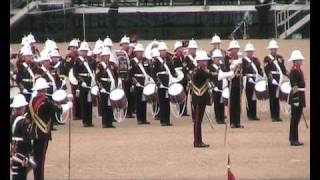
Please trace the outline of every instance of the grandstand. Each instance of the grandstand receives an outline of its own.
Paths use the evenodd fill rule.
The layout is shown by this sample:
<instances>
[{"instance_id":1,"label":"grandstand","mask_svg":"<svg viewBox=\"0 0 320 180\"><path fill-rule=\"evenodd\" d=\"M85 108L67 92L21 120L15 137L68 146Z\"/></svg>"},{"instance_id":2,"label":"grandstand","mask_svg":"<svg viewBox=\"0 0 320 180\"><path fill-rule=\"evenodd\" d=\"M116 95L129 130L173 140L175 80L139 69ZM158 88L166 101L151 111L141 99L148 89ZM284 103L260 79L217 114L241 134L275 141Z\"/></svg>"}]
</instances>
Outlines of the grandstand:
<instances>
[{"instance_id":1,"label":"grandstand","mask_svg":"<svg viewBox=\"0 0 320 180\"><path fill-rule=\"evenodd\" d=\"M10 0L11 16L10 22L11 32L11 43L18 43L23 35L32 31L41 42L48 38L53 38L57 41L68 41L73 37L82 37L83 31L83 20L85 17L86 39L94 41L99 37L104 37L108 35L112 35L114 40L118 40L124 34L136 34L143 39L182 39L191 37L198 38L208 38L215 32L219 33L223 38L230 38L233 31L241 22L245 22L239 30L232 35L236 38L267 38L274 37L283 39L292 37L296 33L305 38L309 38L310 4L310 0L295 0L271 1L265 6L270 6L270 10L266 14L267 18L265 23L268 28L264 28L263 33L258 27L259 21L256 6L256 1L250 0L141 0L119 0L112 2L109 0ZM23 33L20 29L24 29Z\"/></svg>"}]
</instances>

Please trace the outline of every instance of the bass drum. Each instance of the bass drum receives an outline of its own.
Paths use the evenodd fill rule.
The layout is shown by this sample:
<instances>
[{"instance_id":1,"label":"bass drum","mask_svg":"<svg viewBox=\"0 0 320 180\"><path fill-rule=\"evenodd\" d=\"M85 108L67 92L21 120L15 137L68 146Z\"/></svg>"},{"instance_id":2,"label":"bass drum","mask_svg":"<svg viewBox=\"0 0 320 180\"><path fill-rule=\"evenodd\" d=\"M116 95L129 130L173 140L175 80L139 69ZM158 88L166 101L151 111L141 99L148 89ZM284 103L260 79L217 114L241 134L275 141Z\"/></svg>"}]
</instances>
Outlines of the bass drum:
<instances>
[{"instance_id":1,"label":"bass drum","mask_svg":"<svg viewBox=\"0 0 320 180\"><path fill-rule=\"evenodd\" d=\"M291 87L290 82L285 82L281 84L279 94L279 100L282 101L288 101L289 95L291 91Z\"/></svg>"},{"instance_id":2,"label":"bass drum","mask_svg":"<svg viewBox=\"0 0 320 180\"><path fill-rule=\"evenodd\" d=\"M168 89L168 93L170 98L170 102L176 104L181 104L185 102L186 98L186 94L185 94L183 86L179 83L174 83L170 85Z\"/></svg>"},{"instance_id":3,"label":"bass drum","mask_svg":"<svg viewBox=\"0 0 320 180\"><path fill-rule=\"evenodd\" d=\"M143 95L144 95L147 102L148 103L154 103L158 101L157 88L156 84L154 83L150 83L146 85L143 90Z\"/></svg>"},{"instance_id":4,"label":"bass drum","mask_svg":"<svg viewBox=\"0 0 320 180\"><path fill-rule=\"evenodd\" d=\"M267 86L267 81L265 80L262 80L258 81L255 85L255 90L256 98L259 100L263 100L268 99L269 96Z\"/></svg>"}]
</instances>

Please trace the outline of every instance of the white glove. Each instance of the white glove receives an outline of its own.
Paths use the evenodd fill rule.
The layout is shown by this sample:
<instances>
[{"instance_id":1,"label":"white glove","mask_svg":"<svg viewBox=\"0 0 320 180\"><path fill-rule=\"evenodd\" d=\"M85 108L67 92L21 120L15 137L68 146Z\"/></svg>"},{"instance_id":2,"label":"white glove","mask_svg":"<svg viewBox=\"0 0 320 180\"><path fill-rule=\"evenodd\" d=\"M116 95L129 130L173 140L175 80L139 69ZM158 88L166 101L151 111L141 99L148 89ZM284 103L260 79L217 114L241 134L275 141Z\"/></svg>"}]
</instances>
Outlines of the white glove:
<instances>
[{"instance_id":1,"label":"white glove","mask_svg":"<svg viewBox=\"0 0 320 180\"><path fill-rule=\"evenodd\" d=\"M99 91L102 93L107 93L107 91L103 88Z\"/></svg>"},{"instance_id":2,"label":"white glove","mask_svg":"<svg viewBox=\"0 0 320 180\"><path fill-rule=\"evenodd\" d=\"M236 66L233 64L230 65L230 70L234 71L232 70L234 70Z\"/></svg>"},{"instance_id":3,"label":"white glove","mask_svg":"<svg viewBox=\"0 0 320 180\"><path fill-rule=\"evenodd\" d=\"M143 87L142 86L139 82L135 84L137 85L135 86L139 87Z\"/></svg>"},{"instance_id":4,"label":"white glove","mask_svg":"<svg viewBox=\"0 0 320 180\"><path fill-rule=\"evenodd\" d=\"M249 81L251 83L255 83L252 78L249 78L248 82Z\"/></svg>"},{"instance_id":5,"label":"white glove","mask_svg":"<svg viewBox=\"0 0 320 180\"><path fill-rule=\"evenodd\" d=\"M10 71L10 75L12 76L14 74L13 71Z\"/></svg>"},{"instance_id":6,"label":"white glove","mask_svg":"<svg viewBox=\"0 0 320 180\"><path fill-rule=\"evenodd\" d=\"M81 86L84 88L88 87L86 86L88 85L84 82L82 82Z\"/></svg>"},{"instance_id":7,"label":"white glove","mask_svg":"<svg viewBox=\"0 0 320 180\"><path fill-rule=\"evenodd\" d=\"M62 80L62 84L61 87L64 87L62 86L66 85L66 81L64 80Z\"/></svg>"},{"instance_id":8,"label":"white glove","mask_svg":"<svg viewBox=\"0 0 320 180\"><path fill-rule=\"evenodd\" d=\"M73 99L73 95L72 94L68 94L67 97L71 102Z\"/></svg>"},{"instance_id":9,"label":"white glove","mask_svg":"<svg viewBox=\"0 0 320 180\"><path fill-rule=\"evenodd\" d=\"M277 82L274 78L272 81L272 84L277 85L279 84Z\"/></svg>"},{"instance_id":10,"label":"white glove","mask_svg":"<svg viewBox=\"0 0 320 180\"><path fill-rule=\"evenodd\" d=\"M299 103L293 103L294 106L298 107L299 105Z\"/></svg>"},{"instance_id":11,"label":"white glove","mask_svg":"<svg viewBox=\"0 0 320 180\"><path fill-rule=\"evenodd\" d=\"M23 89L22 93L24 94L28 94L28 90L27 89Z\"/></svg>"},{"instance_id":12,"label":"white glove","mask_svg":"<svg viewBox=\"0 0 320 180\"><path fill-rule=\"evenodd\" d=\"M220 90L216 87L214 87L214 91L216 91L216 92Z\"/></svg>"}]
</instances>

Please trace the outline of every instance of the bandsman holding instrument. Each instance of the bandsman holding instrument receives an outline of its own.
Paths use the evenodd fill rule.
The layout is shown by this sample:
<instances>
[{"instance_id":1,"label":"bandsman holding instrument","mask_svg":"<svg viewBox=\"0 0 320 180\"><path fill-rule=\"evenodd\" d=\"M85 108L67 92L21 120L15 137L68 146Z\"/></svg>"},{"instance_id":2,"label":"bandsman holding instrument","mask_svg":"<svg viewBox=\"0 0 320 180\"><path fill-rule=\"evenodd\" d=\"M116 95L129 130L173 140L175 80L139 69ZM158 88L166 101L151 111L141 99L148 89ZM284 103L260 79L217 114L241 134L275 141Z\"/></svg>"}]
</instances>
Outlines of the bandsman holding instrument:
<instances>
[{"instance_id":1,"label":"bandsman holding instrument","mask_svg":"<svg viewBox=\"0 0 320 180\"><path fill-rule=\"evenodd\" d=\"M231 80L230 104L229 114L230 118L231 128L242 128L244 127L240 124L241 106L241 97L242 77L242 70L243 70L241 65L242 61L242 57L241 59L238 54L239 52L240 46L237 40L232 40L229 45L228 49L229 53L225 58L225 62L234 73L234 77Z\"/></svg>"},{"instance_id":2,"label":"bandsman holding instrument","mask_svg":"<svg viewBox=\"0 0 320 180\"><path fill-rule=\"evenodd\" d=\"M10 158L11 162L12 180L26 180L28 171L30 168L34 168L36 165L30 156L32 151L31 136L31 123L30 114L26 113L25 114L28 103L25 98L22 94L19 94L14 97L12 104L9 105L13 109L13 113L10 118L11 130L11 144L10 148L11 156Z\"/></svg>"},{"instance_id":3,"label":"bandsman holding instrument","mask_svg":"<svg viewBox=\"0 0 320 180\"><path fill-rule=\"evenodd\" d=\"M98 68L98 72L96 76L97 81L97 85L99 86L100 105L102 118L102 127L105 128L115 128L112 123L113 123L114 119L113 111L112 107L110 103L110 92L118 86L118 73L116 68L115 63L112 63L110 58L111 52L109 48L108 47L104 47L101 54L101 58L99 63L97 67Z\"/></svg>"},{"instance_id":4,"label":"bandsman holding instrument","mask_svg":"<svg viewBox=\"0 0 320 180\"><path fill-rule=\"evenodd\" d=\"M149 61L144 57L143 56L144 49L142 45L143 44L137 43L134 49L135 58L134 56L133 60L132 69L130 70L130 74L134 87L135 102L137 119L138 120L138 124L149 124L151 123L147 121L146 113L147 109L145 96L143 94L143 90L145 86L146 85L150 82L154 82L150 75L151 73L151 65Z\"/></svg>"},{"instance_id":5,"label":"bandsman holding instrument","mask_svg":"<svg viewBox=\"0 0 320 180\"><path fill-rule=\"evenodd\" d=\"M170 122L170 103L168 91L168 88L171 82L173 76L176 76L175 70L171 60L167 52L168 49L166 44L162 41L163 42L159 42L158 49L160 53L160 57L155 57L154 68L153 73L157 82L159 88L158 90L160 110L160 122L162 126L173 126Z\"/></svg>"},{"instance_id":6,"label":"bandsman holding instrument","mask_svg":"<svg viewBox=\"0 0 320 180\"><path fill-rule=\"evenodd\" d=\"M125 78L124 81L124 91L125 91L128 103L127 116L127 118L135 118L133 115L135 107L134 106L134 87L131 80L127 78ZM129 69L132 69L132 64L134 64L133 59L132 59L134 56L133 57L131 52L129 57L129 55L130 43L130 38L125 35L121 40L120 42L121 50L125 51L127 54L130 60Z\"/></svg>"},{"instance_id":7,"label":"bandsman holding instrument","mask_svg":"<svg viewBox=\"0 0 320 180\"><path fill-rule=\"evenodd\" d=\"M300 50L295 50L291 52L291 56L289 60L293 63L293 65L289 74L291 87L292 87L289 100L289 104L291 105L291 109L290 130L289 140L291 146L298 146L303 145L303 143L299 141L298 132L298 127L302 114L304 117L303 112L303 108L307 107L306 106L305 97L305 83L303 71L301 70L302 62L305 59L302 54Z\"/></svg>"},{"instance_id":8,"label":"bandsman holding instrument","mask_svg":"<svg viewBox=\"0 0 320 180\"><path fill-rule=\"evenodd\" d=\"M23 46L20 52L21 54L21 58L17 63L17 67L18 71L17 73L16 80L17 84L20 89L21 93L26 97L28 103L31 97L32 89L36 76L35 76L37 69L37 67L33 61L33 54L31 50L30 46L26 45L24 46Z\"/></svg>"},{"instance_id":9,"label":"bandsman holding instrument","mask_svg":"<svg viewBox=\"0 0 320 180\"><path fill-rule=\"evenodd\" d=\"M257 99L255 93L255 85L258 81L258 80L262 79L263 73L262 69L260 65L260 62L258 58L253 56L255 49L252 43L247 43L244 50L245 52L245 56L244 56L242 61L243 75L244 77L243 82L246 95L246 104L247 114L248 120L260 120L257 116L257 109L256 105L257 103Z\"/></svg>"},{"instance_id":10,"label":"bandsman holding instrument","mask_svg":"<svg viewBox=\"0 0 320 180\"><path fill-rule=\"evenodd\" d=\"M224 74L225 68L225 66L223 62L223 54L222 54L220 49L215 49L212 54L211 59L212 57L213 61L211 65L209 65L208 69L209 69L213 79L213 88L212 92L213 96L214 109L216 122L219 124L225 124L225 100L222 95L223 95L223 91L229 91L228 88L228 83L227 76L222 77L221 75ZM220 72L220 77L219 75Z\"/></svg>"},{"instance_id":11,"label":"bandsman holding instrument","mask_svg":"<svg viewBox=\"0 0 320 180\"><path fill-rule=\"evenodd\" d=\"M87 55L88 51L90 50L87 42L83 41L81 44L79 50L78 48L79 55L74 64L73 69L74 77L77 79L78 83L76 93L77 97L79 97L80 103L80 107L81 117L83 122L83 126L86 127L93 127L92 120L92 99L91 88L95 86L96 85L94 75L94 68L92 63L89 63Z\"/></svg>"},{"instance_id":12,"label":"bandsman holding instrument","mask_svg":"<svg viewBox=\"0 0 320 180\"><path fill-rule=\"evenodd\" d=\"M188 65L185 61L183 53L182 44L180 41L176 41L175 45L174 46L175 55L173 57L173 62L176 72L180 71L184 75L183 79L178 83L181 83L183 86L184 90L186 94L186 99L188 99L188 92L187 84L188 86L188 81L187 77L189 72L188 71ZM184 116L189 116L187 113L187 100L185 103L185 107L184 112L179 112ZM180 110L183 110L184 103L180 105Z\"/></svg>"},{"instance_id":13,"label":"bandsman holding instrument","mask_svg":"<svg viewBox=\"0 0 320 180\"><path fill-rule=\"evenodd\" d=\"M210 59L207 54L204 50L199 50L196 54L196 67L193 71L192 76L191 83L192 107L193 105L192 111L194 123L194 147L197 148L205 148L210 146L202 141L202 132L201 127L202 121L209 96L209 81L212 80L212 76L207 68L208 64L208 62Z\"/></svg>"},{"instance_id":14,"label":"bandsman holding instrument","mask_svg":"<svg viewBox=\"0 0 320 180\"><path fill-rule=\"evenodd\" d=\"M81 119L80 102L79 97L76 96L77 82L76 82L72 80L76 80L74 77L72 68L74 64L74 63L78 57L78 43L76 39L72 39L74 40L71 40L68 46L69 53L66 56L63 62L64 70L63 74L69 77L69 79L71 87L71 91L74 98L73 99L73 119L75 120L79 120Z\"/></svg>"},{"instance_id":15,"label":"bandsman holding instrument","mask_svg":"<svg viewBox=\"0 0 320 180\"><path fill-rule=\"evenodd\" d=\"M268 79L269 97L271 116L273 122L278 122L283 120L280 117L280 108L279 95L280 87L285 77L288 74L285 66L283 57L277 53L279 47L276 41L272 39L269 43L268 47L266 47L270 50L270 54L265 57L264 60L264 70Z\"/></svg>"}]
</instances>

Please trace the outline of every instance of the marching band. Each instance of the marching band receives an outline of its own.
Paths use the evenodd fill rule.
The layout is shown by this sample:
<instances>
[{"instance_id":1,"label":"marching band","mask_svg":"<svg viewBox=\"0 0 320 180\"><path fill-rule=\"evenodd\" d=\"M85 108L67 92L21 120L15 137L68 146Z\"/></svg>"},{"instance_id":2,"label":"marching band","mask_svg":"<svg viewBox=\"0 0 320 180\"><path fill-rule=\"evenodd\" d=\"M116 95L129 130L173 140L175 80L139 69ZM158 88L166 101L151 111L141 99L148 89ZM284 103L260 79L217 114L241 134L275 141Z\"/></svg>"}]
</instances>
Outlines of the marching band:
<instances>
[{"instance_id":1,"label":"marching band","mask_svg":"<svg viewBox=\"0 0 320 180\"><path fill-rule=\"evenodd\" d=\"M125 36L120 40L120 50L113 50L112 40L108 37L97 41L91 57L89 43L75 39L71 40L68 46L69 52L63 60L54 41L47 40L43 51L39 52L34 36L30 34L22 39L22 47L17 57L16 70L11 73L12 77L19 88L19 92L14 91L11 101L12 115L11 119L12 123L12 155L14 171L13 175L15 179L25 178L28 166L34 168L35 180L44 179L44 165L46 150L51 139L51 131L55 122L63 123L66 112L71 108L74 119L81 119L84 127L93 127L92 118L93 103L97 98L99 113L102 117L102 128L115 128L112 122L120 122L127 118L135 118L135 113L138 124L150 124L147 118L147 104L151 104L154 118L159 117L161 126L172 126L170 119L170 112L175 112L176 117L187 116L188 98L190 93L191 114L194 126L194 147L210 147L202 141L201 130L202 117L206 114L206 106L213 106L217 124L226 124L226 118L230 119L230 128L244 128L240 122L242 99L242 92L245 92L246 107L248 120L259 120L257 113L257 100L269 99L272 121L281 121L279 101L287 101L291 106L290 145L303 145L298 139L298 125L305 103L303 72L300 67L304 58L299 50L293 50L290 59L294 64L290 72L286 70L283 57L277 53L279 46L275 40L271 40L268 46L270 54L265 57L262 66L258 58L254 56L255 49L251 41L245 46L244 53L240 53L240 44L235 40L231 41L227 52L220 48L221 41L219 36L215 34L211 42L213 48L208 52L201 50L195 40L191 39L188 43L177 41L174 46L174 54L171 54L165 42L154 40L145 50L142 44ZM71 84L71 94L67 96L67 79ZM34 162L29 156L33 145ZM171 103L175 108L170 107Z\"/></svg>"}]
</instances>

